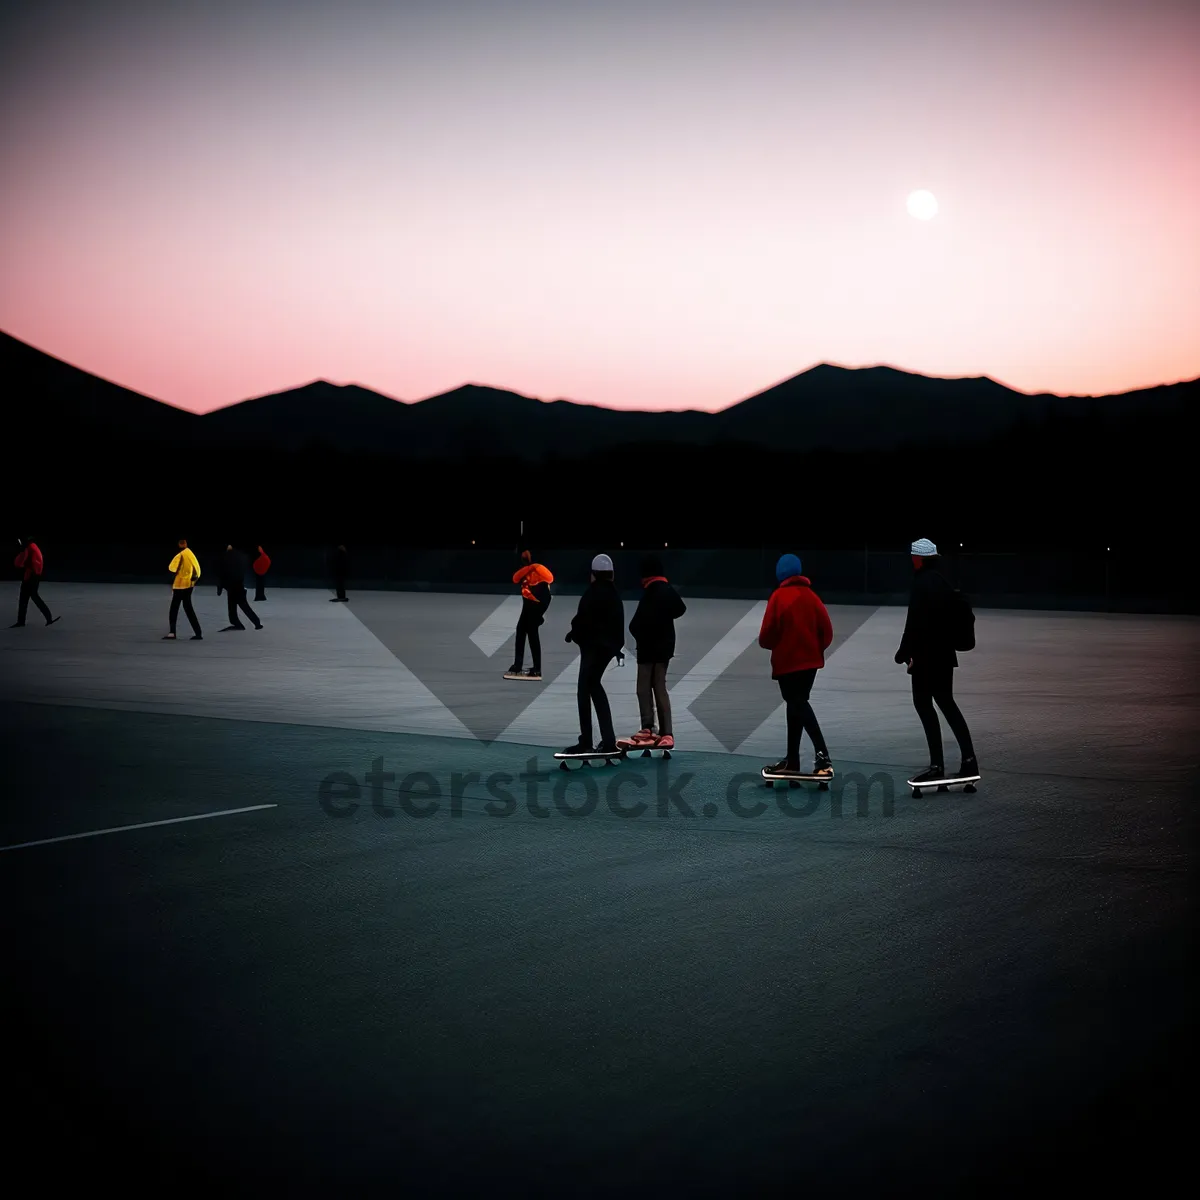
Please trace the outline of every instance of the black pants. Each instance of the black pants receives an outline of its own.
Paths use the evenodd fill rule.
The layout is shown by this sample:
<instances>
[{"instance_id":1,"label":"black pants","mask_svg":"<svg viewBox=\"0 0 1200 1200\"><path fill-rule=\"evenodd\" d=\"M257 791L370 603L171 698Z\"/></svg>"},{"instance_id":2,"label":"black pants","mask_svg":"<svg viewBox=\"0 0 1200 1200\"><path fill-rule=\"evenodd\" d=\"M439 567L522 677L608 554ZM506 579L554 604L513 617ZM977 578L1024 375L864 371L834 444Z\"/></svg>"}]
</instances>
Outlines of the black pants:
<instances>
[{"instance_id":1,"label":"black pants","mask_svg":"<svg viewBox=\"0 0 1200 1200\"><path fill-rule=\"evenodd\" d=\"M514 664L518 670L522 668L526 641L528 639L534 672L541 674L541 653L539 629L544 620L541 604L525 599L516 629L516 642Z\"/></svg>"},{"instance_id":2,"label":"black pants","mask_svg":"<svg viewBox=\"0 0 1200 1200\"><path fill-rule=\"evenodd\" d=\"M31 599L42 614L47 622L52 620L51 613L44 601L40 598L39 591L40 577L32 576L27 580L22 580L19 599L18 624L25 624L28 606Z\"/></svg>"},{"instance_id":3,"label":"black pants","mask_svg":"<svg viewBox=\"0 0 1200 1200\"><path fill-rule=\"evenodd\" d=\"M252 624L256 626L260 623L256 615L247 602L247 594L244 586L236 589L227 589L228 618L230 626L236 626L240 624L238 613L239 607L250 619Z\"/></svg>"},{"instance_id":4,"label":"black pants","mask_svg":"<svg viewBox=\"0 0 1200 1200\"><path fill-rule=\"evenodd\" d=\"M254 599L257 602L265 601L265 575L256 575L256 590Z\"/></svg>"},{"instance_id":5,"label":"black pants","mask_svg":"<svg viewBox=\"0 0 1200 1200\"><path fill-rule=\"evenodd\" d=\"M927 740L931 766L944 767L942 736L935 705L944 715L958 743L963 759L975 757L969 729L953 695L953 666L945 666L913 670L911 677L913 702L922 723Z\"/></svg>"},{"instance_id":6,"label":"black pants","mask_svg":"<svg viewBox=\"0 0 1200 1200\"><path fill-rule=\"evenodd\" d=\"M581 655L580 668L577 693L581 741L585 745L592 745L592 722L591 709L594 704L600 733L601 743L611 745L616 741L609 701L602 685L602 677L605 670L615 656L611 653L597 650L584 650Z\"/></svg>"},{"instance_id":7,"label":"black pants","mask_svg":"<svg viewBox=\"0 0 1200 1200\"><path fill-rule=\"evenodd\" d=\"M346 576L336 577L334 581L337 599L343 601L347 599L345 590L346 586Z\"/></svg>"},{"instance_id":8,"label":"black pants","mask_svg":"<svg viewBox=\"0 0 1200 1200\"><path fill-rule=\"evenodd\" d=\"M182 606L195 634L200 635L201 629L192 605L192 593L194 589L189 587L185 589L173 589L169 618L169 627L170 633L175 634L179 609Z\"/></svg>"},{"instance_id":9,"label":"black pants","mask_svg":"<svg viewBox=\"0 0 1200 1200\"><path fill-rule=\"evenodd\" d=\"M781 676L778 680L781 694L786 704L787 732L787 750L786 765L792 769L799 770L799 753L802 734L807 732L817 754L828 755L827 747L809 699L818 669L814 668Z\"/></svg>"}]
</instances>

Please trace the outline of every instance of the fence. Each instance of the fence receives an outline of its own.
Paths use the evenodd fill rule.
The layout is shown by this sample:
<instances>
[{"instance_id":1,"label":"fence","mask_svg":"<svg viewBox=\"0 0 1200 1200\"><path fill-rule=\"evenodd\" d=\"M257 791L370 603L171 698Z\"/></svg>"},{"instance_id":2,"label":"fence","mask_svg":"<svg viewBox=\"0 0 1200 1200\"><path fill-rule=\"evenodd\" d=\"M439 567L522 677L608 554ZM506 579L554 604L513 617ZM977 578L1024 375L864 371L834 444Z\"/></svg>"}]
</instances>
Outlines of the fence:
<instances>
[{"instance_id":1,"label":"fence","mask_svg":"<svg viewBox=\"0 0 1200 1200\"><path fill-rule=\"evenodd\" d=\"M1196 589L1186 571L1128 570L1105 551L1089 553L947 553L943 567L977 606L1193 614L1200 612ZM661 557L666 575L687 595L697 597L760 598L774 586L774 563L786 547L730 548L615 547L539 548L538 557L556 574L555 592L570 595L586 586L592 556L602 549L613 557L618 584L629 598L637 595L640 557L650 548ZM512 551L471 547L424 549L377 545L349 547L352 587L363 589L508 593L516 563ZM907 598L913 568L906 552L865 548L854 550L819 550L803 553L803 569L827 603L902 604ZM169 545L45 546L47 580L90 582L167 582L166 569L175 547ZM329 585L329 550L309 545L272 545L269 584L275 587L324 587ZM216 584L216 568L223 545L194 545L207 581Z\"/></svg>"}]
</instances>

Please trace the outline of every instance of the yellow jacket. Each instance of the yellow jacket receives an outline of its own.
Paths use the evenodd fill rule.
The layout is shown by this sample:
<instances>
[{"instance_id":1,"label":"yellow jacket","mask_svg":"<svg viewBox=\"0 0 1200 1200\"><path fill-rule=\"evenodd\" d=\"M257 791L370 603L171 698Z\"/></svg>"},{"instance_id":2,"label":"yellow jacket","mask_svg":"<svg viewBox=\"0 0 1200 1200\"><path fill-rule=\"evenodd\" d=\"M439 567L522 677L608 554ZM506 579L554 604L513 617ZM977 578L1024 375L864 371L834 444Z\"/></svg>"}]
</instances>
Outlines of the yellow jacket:
<instances>
[{"instance_id":1,"label":"yellow jacket","mask_svg":"<svg viewBox=\"0 0 1200 1200\"><path fill-rule=\"evenodd\" d=\"M170 562L168 569L175 573L173 589L185 589L193 587L199 579L201 573L198 561L190 549L184 548Z\"/></svg>"}]
</instances>

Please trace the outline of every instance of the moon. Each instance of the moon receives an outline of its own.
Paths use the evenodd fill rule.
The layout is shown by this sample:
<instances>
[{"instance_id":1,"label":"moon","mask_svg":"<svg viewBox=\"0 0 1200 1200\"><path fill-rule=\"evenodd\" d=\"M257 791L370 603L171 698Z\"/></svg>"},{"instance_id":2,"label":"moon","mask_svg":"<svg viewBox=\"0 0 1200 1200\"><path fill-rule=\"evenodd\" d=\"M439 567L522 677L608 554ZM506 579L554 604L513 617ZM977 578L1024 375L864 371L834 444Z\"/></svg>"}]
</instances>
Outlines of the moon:
<instances>
[{"instance_id":1,"label":"moon","mask_svg":"<svg viewBox=\"0 0 1200 1200\"><path fill-rule=\"evenodd\" d=\"M938 203L936 198L931 192L924 190L916 190L909 195L907 201L907 209L910 215L916 219L926 221L931 219L938 213Z\"/></svg>"}]
</instances>

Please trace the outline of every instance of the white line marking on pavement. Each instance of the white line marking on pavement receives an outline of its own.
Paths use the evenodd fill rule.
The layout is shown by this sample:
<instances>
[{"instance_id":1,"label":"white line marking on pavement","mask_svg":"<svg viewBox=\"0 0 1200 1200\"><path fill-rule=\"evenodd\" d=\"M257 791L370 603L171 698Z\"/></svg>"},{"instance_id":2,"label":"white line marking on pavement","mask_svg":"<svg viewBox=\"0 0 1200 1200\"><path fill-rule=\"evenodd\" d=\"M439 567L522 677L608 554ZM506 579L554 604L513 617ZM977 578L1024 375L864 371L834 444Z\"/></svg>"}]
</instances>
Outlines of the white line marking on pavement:
<instances>
[{"instance_id":1,"label":"white line marking on pavement","mask_svg":"<svg viewBox=\"0 0 1200 1200\"><path fill-rule=\"evenodd\" d=\"M266 804L231 810L216 812L110 828L2 847L0 851L4 851L62 842L132 830L199 820L275 808L277 804Z\"/></svg>"},{"instance_id":2,"label":"white line marking on pavement","mask_svg":"<svg viewBox=\"0 0 1200 1200\"><path fill-rule=\"evenodd\" d=\"M486 618L470 636L470 640L490 659L509 640L514 638L517 621L520 615L523 601L521 596L509 596L504 599L491 615Z\"/></svg>"},{"instance_id":3,"label":"white line marking on pavement","mask_svg":"<svg viewBox=\"0 0 1200 1200\"><path fill-rule=\"evenodd\" d=\"M723 636L692 669L689 673L669 690L673 708L688 709L711 684L726 671L749 646L756 644L767 602L761 601L753 606L730 631Z\"/></svg>"}]
</instances>

